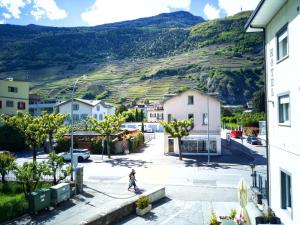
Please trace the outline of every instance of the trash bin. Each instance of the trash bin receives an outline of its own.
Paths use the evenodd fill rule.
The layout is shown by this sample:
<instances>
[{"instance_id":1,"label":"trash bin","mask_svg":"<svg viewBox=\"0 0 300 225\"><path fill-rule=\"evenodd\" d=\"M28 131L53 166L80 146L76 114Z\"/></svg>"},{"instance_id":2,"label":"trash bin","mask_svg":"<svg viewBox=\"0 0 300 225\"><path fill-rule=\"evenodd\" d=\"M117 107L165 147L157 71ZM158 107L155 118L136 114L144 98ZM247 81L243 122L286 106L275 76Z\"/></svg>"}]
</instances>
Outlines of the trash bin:
<instances>
[{"instance_id":1,"label":"trash bin","mask_svg":"<svg viewBox=\"0 0 300 225\"><path fill-rule=\"evenodd\" d=\"M29 208L29 212L31 213L35 213L35 214L39 211L46 208L50 207L50 199L51 201L50 195L50 189L41 189L34 192L31 192L28 196Z\"/></svg>"},{"instance_id":2,"label":"trash bin","mask_svg":"<svg viewBox=\"0 0 300 225\"><path fill-rule=\"evenodd\" d=\"M70 184L68 183L62 183L51 187L50 189L51 193L51 203L52 205L56 205L61 202L66 200L70 199Z\"/></svg>"}]
</instances>

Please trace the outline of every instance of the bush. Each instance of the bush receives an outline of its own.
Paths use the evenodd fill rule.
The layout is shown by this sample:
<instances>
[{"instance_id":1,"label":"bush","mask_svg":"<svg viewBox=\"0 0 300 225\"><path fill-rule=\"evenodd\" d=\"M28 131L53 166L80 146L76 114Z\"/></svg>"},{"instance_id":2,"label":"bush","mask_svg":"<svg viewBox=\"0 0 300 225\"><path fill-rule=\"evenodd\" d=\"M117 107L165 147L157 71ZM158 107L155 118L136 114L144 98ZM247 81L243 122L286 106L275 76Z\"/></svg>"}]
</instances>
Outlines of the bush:
<instances>
[{"instance_id":1,"label":"bush","mask_svg":"<svg viewBox=\"0 0 300 225\"><path fill-rule=\"evenodd\" d=\"M28 203L25 197L24 193L18 193L20 194L16 194L8 195L0 194L0 222L4 222L22 215L28 211Z\"/></svg>"},{"instance_id":2,"label":"bush","mask_svg":"<svg viewBox=\"0 0 300 225\"><path fill-rule=\"evenodd\" d=\"M134 152L138 152L139 148L144 144L144 135L141 131L136 137L133 137L129 138L129 150L131 153Z\"/></svg>"},{"instance_id":3,"label":"bush","mask_svg":"<svg viewBox=\"0 0 300 225\"><path fill-rule=\"evenodd\" d=\"M56 153L64 152L68 152L70 150L71 144L71 140L65 140L63 139L58 141L56 147L55 145L54 149Z\"/></svg>"},{"instance_id":4,"label":"bush","mask_svg":"<svg viewBox=\"0 0 300 225\"><path fill-rule=\"evenodd\" d=\"M213 211L212 211L210 220L210 224L208 225L219 225L219 224L216 213Z\"/></svg>"},{"instance_id":5,"label":"bush","mask_svg":"<svg viewBox=\"0 0 300 225\"><path fill-rule=\"evenodd\" d=\"M102 141L91 140L90 150L92 154L101 154L103 149L102 142Z\"/></svg>"},{"instance_id":6,"label":"bush","mask_svg":"<svg viewBox=\"0 0 300 225\"><path fill-rule=\"evenodd\" d=\"M12 127L5 125L0 127L0 149L3 149L15 152L18 151L26 149L25 141L18 130Z\"/></svg>"},{"instance_id":7,"label":"bush","mask_svg":"<svg viewBox=\"0 0 300 225\"><path fill-rule=\"evenodd\" d=\"M149 206L150 202L150 200L148 196L143 196L139 198L136 202L136 204L137 208L142 209L143 209Z\"/></svg>"}]
</instances>

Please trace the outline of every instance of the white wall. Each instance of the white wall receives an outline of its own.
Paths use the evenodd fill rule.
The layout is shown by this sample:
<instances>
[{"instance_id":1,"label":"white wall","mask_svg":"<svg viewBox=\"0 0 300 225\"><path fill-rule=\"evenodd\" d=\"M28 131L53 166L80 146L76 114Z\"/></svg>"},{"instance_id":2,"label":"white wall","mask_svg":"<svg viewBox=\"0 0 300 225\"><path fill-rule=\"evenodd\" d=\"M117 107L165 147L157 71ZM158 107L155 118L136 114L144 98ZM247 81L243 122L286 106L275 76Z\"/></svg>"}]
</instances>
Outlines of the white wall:
<instances>
[{"instance_id":1,"label":"white wall","mask_svg":"<svg viewBox=\"0 0 300 225\"><path fill-rule=\"evenodd\" d=\"M207 133L207 125L202 125L202 114L208 112L208 106L207 102L209 99L209 117L210 131L216 133L220 133L221 125L220 102L213 98L200 93L200 92L194 90L190 90L185 92L178 96L174 97L170 99L164 103L164 121L168 121L168 114L172 114L172 118L180 120L188 119L188 114L194 114L194 127L193 132L198 133ZM188 105L188 96L194 96L194 105Z\"/></svg>"},{"instance_id":2,"label":"white wall","mask_svg":"<svg viewBox=\"0 0 300 225\"><path fill-rule=\"evenodd\" d=\"M80 115L85 114L89 115L87 116L92 116L92 106L90 106L81 102L74 100L74 104L79 104L79 110L73 110L73 114L75 115L79 115L79 119L80 117ZM67 114L71 115L71 107L72 103L71 101L69 102L59 106L59 112L63 114Z\"/></svg>"},{"instance_id":3,"label":"white wall","mask_svg":"<svg viewBox=\"0 0 300 225\"><path fill-rule=\"evenodd\" d=\"M100 104L98 104L99 108L100 107L98 112L97 107L97 105L93 107L92 110L92 117L95 118L94 116L95 114L97 115L97 119L100 120L101 120L100 114L101 116L102 114L102 120L104 120L106 115L113 115L114 113L114 108L106 108L104 107Z\"/></svg>"},{"instance_id":4,"label":"white wall","mask_svg":"<svg viewBox=\"0 0 300 225\"><path fill-rule=\"evenodd\" d=\"M300 143L299 139L300 119L300 66L300 20L299 11L296 10L299 6L299 2L295 0L289 0L285 6L280 10L268 25L266 31L266 44L267 82L268 91L267 95L268 101L268 118L270 162L270 193L271 207L282 220L285 225L300 225L300 172L299 168L300 160ZM286 210L281 209L281 194L280 173L281 169L291 174L292 186L292 216L289 216ZM290 99L290 126L283 126L278 124L278 95L289 91ZM289 45L288 49L289 53L287 58L281 62L277 62L277 46L276 33L288 22L288 41ZM273 66L270 65L273 58ZM273 77L270 71L273 69ZM270 54L273 50L273 57Z\"/></svg>"},{"instance_id":5,"label":"white wall","mask_svg":"<svg viewBox=\"0 0 300 225\"><path fill-rule=\"evenodd\" d=\"M221 114L220 116L221 109L220 102L214 98L208 96L202 93L195 90L189 90L181 94L168 100L164 104L164 121L168 121L168 114L171 114L173 119L181 120L188 119L188 114L194 114L194 129L189 133L192 135L200 135L202 140L207 140L207 125L202 125L203 117L202 119L203 113L208 113L208 101L209 103L209 132L211 136L217 141L217 154L221 154L221 138L220 134L221 130ZM164 150L166 154L169 150L167 133L164 138L165 141L164 146ZM179 153L178 142L176 138L174 141L174 153ZM194 104L189 106L188 102L188 96L194 96ZM206 153L199 153L202 154L208 154Z\"/></svg>"}]
</instances>

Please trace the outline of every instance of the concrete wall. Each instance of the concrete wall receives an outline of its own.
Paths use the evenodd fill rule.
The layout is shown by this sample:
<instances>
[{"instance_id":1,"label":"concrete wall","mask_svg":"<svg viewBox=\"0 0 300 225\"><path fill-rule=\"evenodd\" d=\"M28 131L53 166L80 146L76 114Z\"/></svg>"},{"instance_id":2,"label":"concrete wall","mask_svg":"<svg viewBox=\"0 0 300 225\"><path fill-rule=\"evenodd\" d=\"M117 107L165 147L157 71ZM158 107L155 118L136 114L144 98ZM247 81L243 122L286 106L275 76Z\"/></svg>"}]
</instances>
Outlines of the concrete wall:
<instances>
[{"instance_id":1,"label":"concrete wall","mask_svg":"<svg viewBox=\"0 0 300 225\"><path fill-rule=\"evenodd\" d=\"M0 80L0 99L2 106L0 109L0 114L4 114L15 115L17 111L26 112L30 111L29 110L29 82L15 81L4 80ZM24 102L25 104L25 108L24 110L18 109L18 102ZM16 93L12 92L8 92L8 86L12 87L16 87L18 89ZM6 101L13 101L13 107L6 107Z\"/></svg>"},{"instance_id":2,"label":"concrete wall","mask_svg":"<svg viewBox=\"0 0 300 225\"><path fill-rule=\"evenodd\" d=\"M299 168L300 160L300 144L299 140L300 118L300 75L299 71L300 67L300 19L298 7L300 6L298 0L289 0L274 17L268 25L266 29L266 53L267 75L267 85L268 91L267 96L269 140L270 162L270 193L271 207L282 220L285 225L300 225L300 191L300 172ZM281 193L280 172L281 170L291 174L292 198L292 210L290 214L287 209L281 209ZM276 33L288 22L288 57L280 62L277 61L277 42ZM289 93L290 99L290 124L285 125L279 124L278 114L278 95L283 93Z\"/></svg>"}]
</instances>

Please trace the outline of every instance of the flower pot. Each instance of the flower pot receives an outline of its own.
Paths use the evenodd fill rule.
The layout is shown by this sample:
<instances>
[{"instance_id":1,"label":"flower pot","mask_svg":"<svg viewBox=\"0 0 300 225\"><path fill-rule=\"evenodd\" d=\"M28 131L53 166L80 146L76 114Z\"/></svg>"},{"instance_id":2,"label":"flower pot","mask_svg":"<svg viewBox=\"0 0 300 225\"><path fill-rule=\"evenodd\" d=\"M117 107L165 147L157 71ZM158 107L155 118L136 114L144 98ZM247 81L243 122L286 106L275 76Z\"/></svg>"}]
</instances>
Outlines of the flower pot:
<instances>
[{"instance_id":1,"label":"flower pot","mask_svg":"<svg viewBox=\"0 0 300 225\"><path fill-rule=\"evenodd\" d=\"M142 216L151 211L152 207L152 206L150 203L146 208L142 209L136 208L136 213L138 216Z\"/></svg>"}]
</instances>

